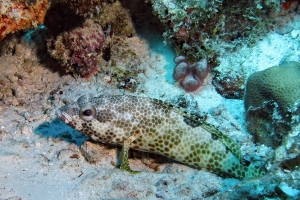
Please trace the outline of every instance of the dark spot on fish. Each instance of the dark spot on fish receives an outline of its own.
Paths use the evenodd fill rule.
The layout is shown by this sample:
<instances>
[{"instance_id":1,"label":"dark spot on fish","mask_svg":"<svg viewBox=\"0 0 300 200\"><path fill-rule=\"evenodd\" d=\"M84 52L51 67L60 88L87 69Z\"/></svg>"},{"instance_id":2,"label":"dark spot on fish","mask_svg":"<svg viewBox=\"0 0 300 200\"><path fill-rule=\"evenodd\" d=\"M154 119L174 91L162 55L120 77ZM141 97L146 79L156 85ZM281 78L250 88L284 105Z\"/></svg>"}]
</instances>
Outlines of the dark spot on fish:
<instances>
[{"instance_id":1,"label":"dark spot on fish","mask_svg":"<svg viewBox=\"0 0 300 200\"><path fill-rule=\"evenodd\" d=\"M242 160L242 164L245 166L249 166L251 163L251 162L243 158Z\"/></svg>"},{"instance_id":2,"label":"dark spot on fish","mask_svg":"<svg viewBox=\"0 0 300 200\"><path fill-rule=\"evenodd\" d=\"M193 128L197 127L201 125L200 121L196 120L186 116L183 116L184 119L183 120L185 123Z\"/></svg>"},{"instance_id":3,"label":"dark spot on fish","mask_svg":"<svg viewBox=\"0 0 300 200\"><path fill-rule=\"evenodd\" d=\"M218 140L218 136L214 134L212 134L212 139L214 140Z\"/></svg>"}]
</instances>

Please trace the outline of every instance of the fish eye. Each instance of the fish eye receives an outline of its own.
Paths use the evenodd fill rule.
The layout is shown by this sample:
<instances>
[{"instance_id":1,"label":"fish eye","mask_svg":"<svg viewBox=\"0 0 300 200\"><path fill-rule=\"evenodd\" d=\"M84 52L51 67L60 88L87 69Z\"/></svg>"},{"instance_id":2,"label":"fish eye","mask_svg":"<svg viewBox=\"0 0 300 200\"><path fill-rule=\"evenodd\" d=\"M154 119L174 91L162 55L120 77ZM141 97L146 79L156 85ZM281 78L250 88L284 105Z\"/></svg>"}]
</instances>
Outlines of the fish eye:
<instances>
[{"instance_id":1,"label":"fish eye","mask_svg":"<svg viewBox=\"0 0 300 200\"><path fill-rule=\"evenodd\" d=\"M85 121L89 121L93 119L94 119L94 118L96 114L96 109L91 105L87 105L83 107L80 110L79 114L80 118L84 120Z\"/></svg>"},{"instance_id":2,"label":"fish eye","mask_svg":"<svg viewBox=\"0 0 300 200\"><path fill-rule=\"evenodd\" d=\"M83 111L83 114L86 116L91 116L92 114L92 110L91 109L87 109Z\"/></svg>"}]
</instances>

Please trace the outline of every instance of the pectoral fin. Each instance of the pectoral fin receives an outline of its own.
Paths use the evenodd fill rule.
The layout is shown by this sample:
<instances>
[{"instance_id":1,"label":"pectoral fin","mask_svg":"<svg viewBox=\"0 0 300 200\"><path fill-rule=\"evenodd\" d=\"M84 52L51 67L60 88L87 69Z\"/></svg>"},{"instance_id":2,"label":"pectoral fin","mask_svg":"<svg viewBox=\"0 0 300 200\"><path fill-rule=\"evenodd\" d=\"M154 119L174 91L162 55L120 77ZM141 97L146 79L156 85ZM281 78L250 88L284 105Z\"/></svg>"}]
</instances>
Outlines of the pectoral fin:
<instances>
[{"instance_id":1,"label":"pectoral fin","mask_svg":"<svg viewBox=\"0 0 300 200\"><path fill-rule=\"evenodd\" d=\"M140 173L138 172L140 171L135 171L130 168L128 159L129 151L130 146L133 141L135 140L136 136L137 135L133 135L131 136L127 139L123 141L123 144L121 154L121 162L120 169L127 171L132 174Z\"/></svg>"}]
</instances>

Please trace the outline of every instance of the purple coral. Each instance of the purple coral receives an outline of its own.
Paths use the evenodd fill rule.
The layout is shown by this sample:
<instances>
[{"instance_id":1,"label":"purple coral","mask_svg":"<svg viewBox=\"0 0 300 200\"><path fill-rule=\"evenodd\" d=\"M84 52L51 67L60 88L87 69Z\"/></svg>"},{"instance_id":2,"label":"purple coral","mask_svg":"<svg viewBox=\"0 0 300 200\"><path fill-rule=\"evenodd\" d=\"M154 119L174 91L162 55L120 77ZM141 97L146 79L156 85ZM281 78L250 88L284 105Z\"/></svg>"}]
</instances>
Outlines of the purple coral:
<instances>
[{"instance_id":1,"label":"purple coral","mask_svg":"<svg viewBox=\"0 0 300 200\"><path fill-rule=\"evenodd\" d=\"M78 75L83 78L88 78L95 74L99 71L98 65L100 60L99 56L101 53L102 47L104 46L105 38L104 34L100 25L96 23L91 20L87 20L82 27L79 27L71 31L60 34L53 43L47 46L50 48L50 53L52 57L58 59L67 72L72 72Z\"/></svg>"},{"instance_id":2,"label":"purple coral","mask_svg":"<svg viewBox=\"0 0 300 200\"><path fill-rule=\"evenodd\" d=\"M190 64L189 64L184 56L177 56L174 60L176 64L173 75L173 78L180 83L181 87L186 91L191 92L195 91L201 87L205 78L208 74L208 70L207 61L206 59L202 59L198 62Z\"/></svg>"},{"instance_id":3,"label":"purple coral","mask_svg":"<svg viewBox=\"0 0 300 200\"><path fill-rule=\"evenodd\" d=\"M65 35L65 40L68 47L70 51L70 59L66 67L68 71L74 71L80 74L81 77L89 78L93 73L99 72L97 67L98 63L97 57L103 46L104 42L104 35L99 24L94 23L87 27L76 29L69 33Z\"/></svg>"}]
</instances>

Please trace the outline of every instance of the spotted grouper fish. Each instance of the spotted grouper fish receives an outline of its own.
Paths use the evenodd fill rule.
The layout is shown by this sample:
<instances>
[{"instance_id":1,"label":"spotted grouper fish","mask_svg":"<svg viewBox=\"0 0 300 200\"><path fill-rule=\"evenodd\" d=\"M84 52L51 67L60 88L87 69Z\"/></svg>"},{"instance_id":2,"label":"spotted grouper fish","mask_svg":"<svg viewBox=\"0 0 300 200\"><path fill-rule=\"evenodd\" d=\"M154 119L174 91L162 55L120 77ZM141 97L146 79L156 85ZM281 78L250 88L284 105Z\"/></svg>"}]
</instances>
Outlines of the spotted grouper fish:
<instances>
[{"instance_id":1,"label":"spotted grouper fish","mask_svg":"<svg viewBox=\"0 0 300 200\"><path fill-rule=\"evenodd\" d=\"M225 177L232 177L240 179L250 178L260 176L262 173L258 168L251 164L247 166L243 164L240 148L232 139L225 135L217 129L201 120L196 116L181 110L175 106L160 100L142 97L122 95L118 96L107 96L93 97L85 95L77 99L77 102L64 106L57 110L58 117L67 124L95 141L108 144L118 144L122 146L121 159L121 169L134 173L130 168L128 160L128 153L130 148L143 151L159 154L196 168L204 169Z\"/></svg>"}]
</instances>

